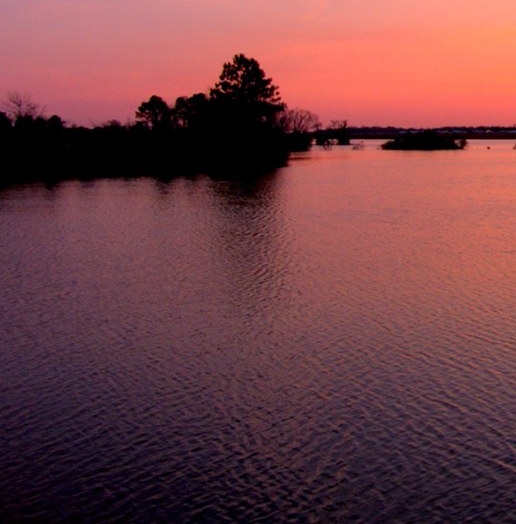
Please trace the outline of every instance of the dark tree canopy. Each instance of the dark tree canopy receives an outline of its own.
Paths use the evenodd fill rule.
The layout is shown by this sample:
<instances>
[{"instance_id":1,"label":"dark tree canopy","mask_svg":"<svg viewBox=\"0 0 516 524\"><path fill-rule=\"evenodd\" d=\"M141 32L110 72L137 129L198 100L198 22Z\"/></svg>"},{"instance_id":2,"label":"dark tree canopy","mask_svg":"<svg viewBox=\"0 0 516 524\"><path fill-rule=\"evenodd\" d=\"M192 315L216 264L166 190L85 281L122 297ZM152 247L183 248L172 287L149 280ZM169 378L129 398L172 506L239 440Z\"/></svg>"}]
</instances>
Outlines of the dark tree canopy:
<instances>
[{"instance_id":1,"label":"dark tree canopy","mask_svg":"<svg viewBox=\"0 0 516 524\"><path fill-rule=\"evenodd\" d=\"M156 95L152 95L149 100L141 104L136 112L136 118L137 120L154 129L166 127L171 123L171 111L167 103L160 97Z\"/></svg>"},{"instance_id":2,"label":"dark tree canopy","mask_svg":"<svg viewBox=\"0 0 516 524\"><path fill-rule=\"evenodd\" d=\"M175 126L178 128L198 128L203 125L207 115L209 101L207 97L204 93L198 93L188 97L181 97L177 98L173 111L173 115Z\"/></svg>"},{"instance_id":3,"label":"dark tree canopy","mask_svg":"<svg viewBox=\"0 0 516 524\"><path fill-rule=\"evenodd\" d=\"M259 102L277 105L282 107L280 95L277 87L272 83L272 79L266 77L258 62L252 58L248 58L243 54L236 54L231 62L224 63L222 72L217 83L211 91L212 98L220 98L229 99L243 103L254 103Z\"/></svg>"},{"instance_id":4,"label":"dark tree canopy","mask_svg":"<svg viewBox=\"0 0 516 524\"><path fill-rule=\"evenodd\" d=\"M177 98L173 107L156 94L141 103L135 112L136 122L123 124L115 119L92 128L69 126L57 115L47 118L38 104L34 103L29 95L16 92L9 93L5 102L0 101L0 137L5 149L17 160L16 171L2 177L5 183L20 177L30 181L41 173L50 180L73 173L86 176L97 170L108 176L115 173L125 173L128 167L136 173L155 171L160 175L174 173L197 173L201 172L235 176L250 176L285 164L290 151L307 149L310 145L314 129L319 126L317 117L308 111L298 110L289 111L281 99L278 88L264 72L256 60L237 53L231 61L224 64L217 82L206 92Z\"/></svg>"}]
</instances>

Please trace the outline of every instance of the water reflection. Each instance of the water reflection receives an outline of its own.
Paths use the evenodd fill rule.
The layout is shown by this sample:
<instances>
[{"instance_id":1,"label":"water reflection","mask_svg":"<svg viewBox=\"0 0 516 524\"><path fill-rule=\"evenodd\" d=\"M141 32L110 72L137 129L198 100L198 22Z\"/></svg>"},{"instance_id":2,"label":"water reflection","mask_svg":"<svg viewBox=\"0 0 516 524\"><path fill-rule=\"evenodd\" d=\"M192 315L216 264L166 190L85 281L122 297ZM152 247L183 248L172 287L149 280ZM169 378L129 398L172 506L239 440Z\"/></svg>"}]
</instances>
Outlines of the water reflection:
<instances>
[{"instance_id":1,"label":"water reflection","mask_svg":"<svg viewBox=\"0 0 516 524\"><path fill-rule=\"evenodd\" d=\"M245 306L246 316L258 324L265 321L259 318L264 311L263 304L275 305L281 309L279 302L284 291L285 275L292 258L290 251L289 228L284 219L284 197L282 193L281 173L249 181L240 182L236 181L222 182L215 185L213 193L213 209L218 215L210 231L213 236L211 244L218 265L224 273L224 278L228 287L227 294L234 306L240 309Z\"/></svg>"}]
</instances>

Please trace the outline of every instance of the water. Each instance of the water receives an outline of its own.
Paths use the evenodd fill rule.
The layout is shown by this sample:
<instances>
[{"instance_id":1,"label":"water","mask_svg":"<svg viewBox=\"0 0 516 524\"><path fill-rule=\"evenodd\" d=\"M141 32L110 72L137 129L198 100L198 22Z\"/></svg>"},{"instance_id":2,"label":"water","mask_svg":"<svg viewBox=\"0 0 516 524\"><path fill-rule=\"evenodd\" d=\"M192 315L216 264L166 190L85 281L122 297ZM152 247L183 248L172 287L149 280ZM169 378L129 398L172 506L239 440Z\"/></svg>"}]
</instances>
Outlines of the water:
<instances>
[{"instance_id":1,"label":"water","mask_svg":"<svg viewBox=\"0 0 516 524\"><path fill-rule=\"evenodd\" d=\"M516 155L510 141L476 142L464 151L430 152L381 151L373 141L359 152L343 146L296 155L289 166L255 182L212 180L204 176L161 182L151 178L66 182L51 188L33 184L0 191L0 522L12 523L365 522L516 522L516 243Z\"/></svg>"}]
</instances>

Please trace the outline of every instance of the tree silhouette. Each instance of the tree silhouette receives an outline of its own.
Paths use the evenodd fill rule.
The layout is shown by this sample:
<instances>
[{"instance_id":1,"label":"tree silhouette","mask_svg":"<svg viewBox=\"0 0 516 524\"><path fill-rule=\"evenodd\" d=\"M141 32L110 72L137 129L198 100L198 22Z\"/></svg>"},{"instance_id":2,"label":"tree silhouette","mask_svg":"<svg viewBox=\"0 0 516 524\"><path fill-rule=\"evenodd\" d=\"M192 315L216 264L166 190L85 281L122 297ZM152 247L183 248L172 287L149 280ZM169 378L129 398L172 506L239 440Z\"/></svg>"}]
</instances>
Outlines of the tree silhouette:
<instances>
[{"instance_id":1,"label":"tree silhouette","mask_svg":"<svg viewBox=\"0 0 516 524\"><path fill-rule=\"evenodd\" d=\"M208 107L209 101L207 97L204 93L198 93L188 97L181 97L177 98L173 110L173 119L176 127L182 129L188 129L193 130L198 129L203 126L208 114Z\"/></svg>"},{"instance_id":2,"label":"tree silhouette","mask_svg":"<svg viewBox=\"0 0 516 524\"><path fill-rule=\"evenodd\" d=\"M230 100L237 102L249 104L258 103L265 103L277 106L277 108L283 108L277 86L272 84L272 79L266 77L258 62L254 59L248 58L243 54L238 54L233 57L233 61L224 63L222 72L217 83L211 91L212 98Z\"/></svg>"},{"instance_id":3,"label":"tree silhouette","mask_svg":"<svg viewBox=\"0 0 516 524\"><path fill-rule=\"evenodd\" d=\"M320 129L321 125L318 115L307 110L297 108L293 109L287 109L278 114L278 123L284 132L289 133L310 133L319 129Z\"/></svg>"},{"instance_id":4,"label":"tree silhouette","mask_svg":"<svg viewBox=\"0 0 516 524\"><path fill-rule=\"evenodd\" d=\"M42 115L43 111L39 104L33 102L31 95L25 93L21 93L17 91L8 92L6 100L2 103L2 109L5 113L12 121L16 122L17 119L33 120Z\"/></svg>"},{"instance_id":5,"label":"tree silhouette","mask_svg":"<svg viewBox=\"0 0 516 524\"><path fill-rule=\"evenodd\" d=\"M307 110L295 108L296 109L286 109L277 115L277 125L286 135L287 144L289 149L293 151L304 151L309 148L313 138L313 133L321 128L319 117L315 114Z\"/></svg>"},{"instance_id":6,"label":"tree silhouette","mask_svg":"<svg viewBox=\"0 0 516 524\"><path fill-rule=\"evenodd\" d=\"M273 124L275 115L284 109L284 105L281 100L278 88L272 83L272 79L267 77L257 61L252 58L248 58L243 54L236 54L231 62L224 63L223 68L218 81L210 91L210 99L220 105L226 113L226 117L238 120L242 123L246 120L249 124L250 121Z\"/></svg>"},{"instance_id":7,"label":"tree silhouette","mask_svg":"<svg viewBox=\"0 0 516 524\"><path fill-rule=\"evenodd\" d=\"M156 130L170 127L172 119L172 113L167 103L160 97L155 95L154 95L149 98L149 100L141 104L136 112L136 119L152 129Z\"/></svg>"}]
</instances>

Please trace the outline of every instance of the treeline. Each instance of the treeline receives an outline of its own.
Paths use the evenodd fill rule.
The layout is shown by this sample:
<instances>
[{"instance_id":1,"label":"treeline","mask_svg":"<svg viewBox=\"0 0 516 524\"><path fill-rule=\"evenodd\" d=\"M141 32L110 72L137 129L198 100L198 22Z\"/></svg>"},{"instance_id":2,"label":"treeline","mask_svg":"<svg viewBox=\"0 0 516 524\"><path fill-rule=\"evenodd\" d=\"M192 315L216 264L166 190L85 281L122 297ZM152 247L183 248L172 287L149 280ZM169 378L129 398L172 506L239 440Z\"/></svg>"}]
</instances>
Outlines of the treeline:
<instances>
[{"instance_id":1,"label":"treeline","mask_svg":"<svg viewBox=\"0 0 516 524\"><path fill-rule=\"evenodd\" d=\"M175 172L228 171L247 173L279 166L285 164L290 151L308 149L314 136L313 132L321 126L317 116L306 110L290 109L282 102L278 88L265 74L256 60L240 54L234 56L232 61L224 64L219 79L208 92L178 98L173 105L169 105L160 95L154 95L139 105L135 112L135 120L128 124L112 121L92 128L69 126L58 116L45 117L29 97L11 93L0 115L0 142L5 158L13 160L2 176L3 182L44 176L68 177L149 173L155 171L170 175Z\"/></svg>"},{"instance_id":2,"label":"treeline","mask_svg":"<svg viewBox=\"0 0 516 524\"><path fill-rule=\"evenodd\" d=\"M516 139L516 126L446 126L429 129L432 131L441 135L456 139ZM390 126L385 127L377 126L363 126L361 127L348 127L347 129L350 139L392 139L410 133L415 133L429 130L425 128L405 128Z\"/></svg>"}]
</instances>

